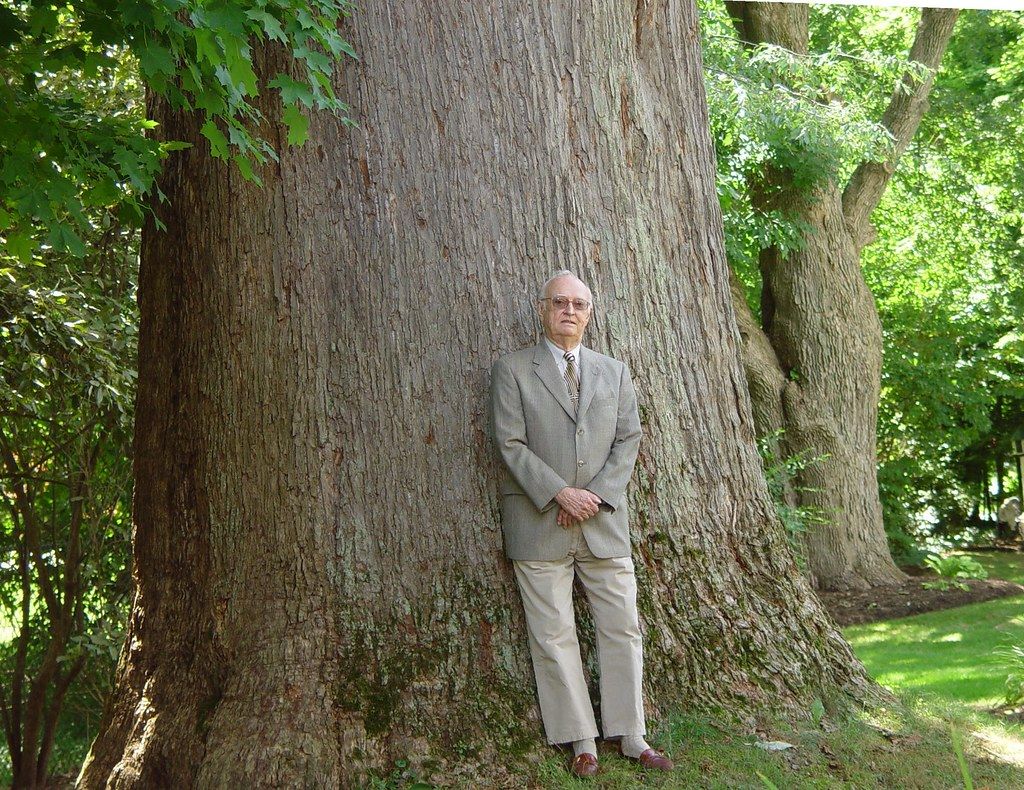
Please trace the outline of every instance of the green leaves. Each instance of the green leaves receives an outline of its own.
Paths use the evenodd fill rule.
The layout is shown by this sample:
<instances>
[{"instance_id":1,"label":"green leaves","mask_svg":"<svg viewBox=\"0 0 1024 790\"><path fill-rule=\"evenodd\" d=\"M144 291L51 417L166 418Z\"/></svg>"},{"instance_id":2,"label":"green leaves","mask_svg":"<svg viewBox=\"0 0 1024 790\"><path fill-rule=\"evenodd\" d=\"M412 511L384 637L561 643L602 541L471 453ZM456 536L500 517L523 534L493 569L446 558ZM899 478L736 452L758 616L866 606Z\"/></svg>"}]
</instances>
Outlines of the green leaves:
<instances>
[{"instance_id":1,"label":"green leaves","mask_svg":"<svg viewBox=\"0 0 1024 790\"><path fill-rule=\"evenodd\" d=\"M204 62L214 67L223 61L223 56L221 48L214 33L208 29L200 28L195 31L194 36L196 49L197 63Z\"/></svg>"},{"instance_id":2,"label":"green leaves","mask_svg":"<svg viewBox=\"0 0 1024 790\"><path fill-rule=\"evenodd\" d=\"M287 42L287 36L278 19L265 11L261 8L256 8L246 11L246 16L251 20L261 25L264 31L270 39L283 43Z\"/></svg>"},{"instance_id":3,"label":"green leaves","mask_svg":"<svg viewBox=\"0 0 1024 790\"><path fill-rule=\"evenodd\" d=\"M286 74L280 74L269 81L268 86L279 89L282 104L296 106L300 103L307 107L312 107L315 100L313 90L308 83L298 81Z\"/></svg>"},{"instance_id":4,"label":"green leaves","mask_svg":"<svg viewBox=\"0 0 1024 790\"><path fill-rule=\"evenodd\" d=\"M1010 453L1010 437L1024 415L1024 347L1017 342L1024 313L1024 248L1021 243L1024 178L1019 149L1024 103L997 101L1008 90L997 70L1024 38L1024 20L1017 14L963 11L917 138L907 151L873 219L879 239L863 252L865 275L877 301L885 339L882 397L879 408L879 480L889 524L903 516L916 529L961 531L986 489L993 489L995 464ZM1003 486L1015 491L1014 466L1009 463Z\"/></svg>"},{"instance_id":5,"label":"green leaves","mask_svg":"<svg viewBox=\"0 0 1024 790\"><path fill-rule=\"evenodd\" d=\"M0 413L9 414L52 415L64 408L71 411L81 408L83 399L114 411L126 429L130 427L134 393L134 362L137 325L134 302L133 230L115 224L105 231L103 240L91 239L87 248L81 238L66 243L84 245L81 254L109 255L113 250L122 254L107 264L106 277L92 273L99 261L92 260L87 266L67 255L51 254L49 265L8 259L0 264L0 367L3 373L0 391Z\"/></svg>"},{"instance_id":6,"label":"green leaves","mask_svg":"<svg viewBox=\"0 0 1024 790\"><path fill-rule=\"evenodd\" d=\"M338 23L351 7L348 0L86 0L68 7L6 6L0 10L0 45L7 45L0 66L0 98L9 112L0 119L0 231L6 252L26 261L35 252L50 249L84 255L83 238L88 237L103 215L141 220L163 159L179 148L145 134L152 125L143 118L144 88L166 97L174 108L203 113L202 132L215 159L231 160L245 178L259 182L258 166L278 157L273 145L256 130L264 123L265 102L256 101L267 88L275 88L281 102L273 112L286 127L288 145L301 145L308 137L309 111L345 112L348 107L335 96L332 78L337 59L355 54L337 32ZM287 73L257 74L253 52L270 41L283 45L295 61Z\"/></svg>"},{"instance_id":7,"label":"green leaves","mask_svg":"<svg viewBox=\"0 0 1024 790\"><path fill-rule=\"evenodd\" d=\"M212 156L219 158L227 158L229 150L229 144L226 137L217 127L213 120L207 120L201 128L201 133L210 143Z\"/></svg>"},{"instance_id":8,"label":"green leaves","mask_svg":"<svg viewBox=\"0 0 1024 790\"><path fill-rule=\"evenodd\" d=\"M1008 640L996 648L993 652L1008 673L1005 683L1005 704L1009 706L1018 706L1024 703L1024 642L1014 643L1011 639L1020 638L1019 630L1006 638Z\"/></svg>"},{"instance_id":9,"label":"green leaves","mask_svg":"<svg viewBox=\"0 0 1024 790\"><path fill-rule=\"evenodd\" d=\"M0 122L0 205L5 217L2 230L6 252L25 261L39 248L71 251L80 257L85 251L81 240L108 216L120 214L128 204L131 215L139 214L140 201L153 182L163 154L157 141L144 137L145 123L141 116L141 90L136 82L119 83L117 91L93 93L97 82L78 75L61 75L49 78L41 91L20 95Z\"/></svg>"},{"instance_id":10,"label":"green leaves","mask_svg":"<svg viewBox=\"0 0 1024 790\"><path fill-rule=\"evenodd\" d=\"M154 41L150 40L135 48L134 54L136 55L143 77L150 81L159 81L162 75L174 75L177 71L174 55L171 50Z\"/></svg>"},{"instance_id":11,"label":"green leaves","mask_svg":"<svg viewBox=\"0 0 1024 790\"><path fill-rule=\"evenodd\" d=\"M278 88L281 102L281 121L286 125L288 144L299 145L307 138L309 121L299 107L337 112L347 109L334 93L331 78L336 59L346 53L352 54L351 48L335 31L340 18L349 12L348 0L320 0L310 3L293 0L258 0L246 2L221 1L206 4L188 3L190 27L185 25L173 47L188 68L182 97L184 106L201 108L208 113L202 134L209 140L214 157L234 160L246 178L259 180L254 167L278 156L268 142L251 131L264 117L253 101L264 87ZM271 74L262 87L252 62L253 46L272 40L286 45L299 65L299 72Z\"/></svg>"},{"instance_id":12,"label":"green leaves","mask_svg":"<svg viewBox=\"0 0 1024 790\"><path fill-rule=\"evenodd\" d=\"M800 56L776 46L744 47L721 3L701 3L705 76L712 133L718 162L717 187L725 225L727 257L742 280L750 284L758 281L757 261L759 250L774 246L785 253L801 245L807 228L796 215L773 205L772 199L784 186L808 193L827 179L836 179L861 160L886 158L891 138L880 124L879 96L889 90L901 72L904 54L859 53L853 58L834 46L814 55ZM750 189L756 184L761 196L756 206Z\"/></svg>"},{"instance_id":13,"label":"green leaves","mask_svg":"<svg viewBox=\"0 0 1024 790\"><path fill-rule=\"evenodd\" d=\"M287 140L290 145L302 145L307 138L307 134L309 123L309 119L295 106L293 105L286 108L283 115L283 120L288 129L287 136Z\"/></svg>"},{"instance_id":14,"label":"green leaves","mask_svg":"<svg viewBox=\"0 0 1024 790\"><path fill-rule=\"evenodd\" d=\"M939 576L937 580L923 583L922 586L929 589L947 590L951 585L963 590L970 589L964 580L969 579L986 579L988 574L984 567L976 560L968 556L951 554L947 556L932 553L924 559L924 565L935 572Z\"/></svg>"},{"instance_id":15,"label":"green leaves","mask_svg":"<svg viewBox=\"0 0 1024 790\"><path fill-rule=\"evenodd\" d=\"M4 692L10 700L13 682L37 682L48 650L55 650L62 664L88 654L87 676L109 677L120 642L120 630L125 618L129 557L132 413L134 404L137 321L135 310L135 229L111 224L85 239L89 256L84 260L47 248L45 265L26 254L27 262L0 256L0 458L3 492L12 506L0 509L0 551L7 558L30 556L27 524L33 524L42 553L29 562L0 562L0 609L6 625L0 647ZM32 610L24 625L16 615L24 604ZM20 646L25 662L17 667L13 657ZM81 694L81 675L69 694ZM61 615L64 603L75 616ZM57 588L59 598L44 591Z\"/></svg>"},{"instance_id":16,"label":"green leaves","mask_svg":"<svg viewBox=\"0 0 1024 790\"><path fill-rule=\"evenodd\" d=\"M228 39L224 44L224 51L227 73L230 79L232 88L244 96L255 96L258 92L257 77L252 67L251 56L251 49L235 39Z\"/></svg>"}]
</instances>

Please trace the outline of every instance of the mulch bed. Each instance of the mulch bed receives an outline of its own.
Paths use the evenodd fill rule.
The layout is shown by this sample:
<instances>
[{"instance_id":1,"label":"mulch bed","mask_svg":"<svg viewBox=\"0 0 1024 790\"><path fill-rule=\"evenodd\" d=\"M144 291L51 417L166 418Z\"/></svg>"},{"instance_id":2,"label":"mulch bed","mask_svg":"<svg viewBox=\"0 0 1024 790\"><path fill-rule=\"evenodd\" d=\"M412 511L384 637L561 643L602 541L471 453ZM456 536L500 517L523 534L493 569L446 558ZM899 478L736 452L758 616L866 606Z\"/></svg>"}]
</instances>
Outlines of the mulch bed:
<instances>
[{"instance_id":1,"label":"mulch bed","mask_svg":"<svg viewBox=\"0 0 1024 790\"><path fill-rule=\"evenodd\" d=\"M836 592L818 592L819 597L828 611L840 626L860 624L901 617L966 605L1024 593L1024 586L1013 582L995 579L965 581L969 589L963 590L952 587L946 590L924 589L922 583L939 578L931 571L912 566L901 568L909 576L902 584L886 587Z\"/></svg>"}]
</instances>

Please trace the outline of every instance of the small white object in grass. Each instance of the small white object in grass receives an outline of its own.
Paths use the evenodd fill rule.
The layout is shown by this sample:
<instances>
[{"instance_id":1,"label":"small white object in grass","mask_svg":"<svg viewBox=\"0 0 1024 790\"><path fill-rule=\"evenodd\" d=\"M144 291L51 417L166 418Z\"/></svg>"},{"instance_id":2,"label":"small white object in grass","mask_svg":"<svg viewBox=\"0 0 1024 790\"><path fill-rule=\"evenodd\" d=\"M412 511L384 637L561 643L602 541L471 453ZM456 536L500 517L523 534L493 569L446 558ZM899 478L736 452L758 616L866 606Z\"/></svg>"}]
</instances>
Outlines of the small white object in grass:
<instances>
[{"instance_id":1,"label":"small white object in grass","mask_svg":"<svg viewBox=\"0 0 1024 790\"><path fill-rule=\"evenodd\" d=\"M754 745L762 749L770 752L788 750L786 749L795 748L793 744L782 741L757 741Z\"/></svg>"}]
</instances>

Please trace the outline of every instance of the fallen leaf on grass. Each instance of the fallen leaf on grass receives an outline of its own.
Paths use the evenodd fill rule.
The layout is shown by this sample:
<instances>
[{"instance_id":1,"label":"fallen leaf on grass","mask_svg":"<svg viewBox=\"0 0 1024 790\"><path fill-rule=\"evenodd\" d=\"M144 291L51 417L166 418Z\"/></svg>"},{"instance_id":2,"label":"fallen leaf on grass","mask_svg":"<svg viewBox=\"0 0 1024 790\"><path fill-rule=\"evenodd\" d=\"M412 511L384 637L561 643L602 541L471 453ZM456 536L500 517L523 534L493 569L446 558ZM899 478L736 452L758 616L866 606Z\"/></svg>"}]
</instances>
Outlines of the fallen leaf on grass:
<instances>
[{"instance_id":1,"label":"fallen leaf on grass","mask_svg":"<svg viewBox=\"0 0 1024 790\"><path fill-rule=\"evenodd\" d=\"M790 743L782 741L759 741L751 745L770 752L787 750L795 747Z\"/></svg>"}]
</instances>

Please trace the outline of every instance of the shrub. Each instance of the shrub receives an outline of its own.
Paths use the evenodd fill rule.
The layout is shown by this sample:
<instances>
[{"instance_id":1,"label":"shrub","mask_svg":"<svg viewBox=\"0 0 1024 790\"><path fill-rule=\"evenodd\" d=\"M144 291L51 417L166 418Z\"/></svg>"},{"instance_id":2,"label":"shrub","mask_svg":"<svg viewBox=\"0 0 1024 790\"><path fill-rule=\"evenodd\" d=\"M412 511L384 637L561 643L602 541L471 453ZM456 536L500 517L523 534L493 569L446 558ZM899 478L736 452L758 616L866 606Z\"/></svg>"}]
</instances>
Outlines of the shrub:
<instances>
[{"instance_id":1,"label":"shrub","mask_svg":"<svg viewBox=\"0 0 1024 790\"><path fill-rule=\"evenodd\" d=\"M777 514L785 528L797 563L801 570L806 570L807 561L804 536L812 527L829 522L827 514L822 508L797 504L795 496L801 492L810 492L814 489L796 484L799 474L805 469L826 459L826 455L813 457L804 452L779 459L777 452L783 433L781 429L758 440L758 447L762 460L764 476Z\"/></svg>"},{"instance_id":2,"label":"shrub","mask_svg":"<svg viewBox=\"0 0 1024 790\"><path fill-rule=\"evenodd\" d=\"M1009 644L1001 646L995 650L996 656L1002 659L1008 673L1005 683L1005 702L1009 707L1024 704L1024 643L1021 644Z\"/></svg>"},{"instance_id":3,"label":"shrub","mask_svg":"<svg viewBox=\"0 0 1024 790\"><path fill-rule=\"evenodd\" d=\"M968 590L968 585L961 580L968 579L987 579L987 571L978 561L970 557L962 555L951 555L944 557L937 554L931 554L924 561L925 566L935 571L940 578L934 581L925 582L922 586L928 589L934 589L947 590L951 585L963 590Z\"/></svg>"}]
</instances>

